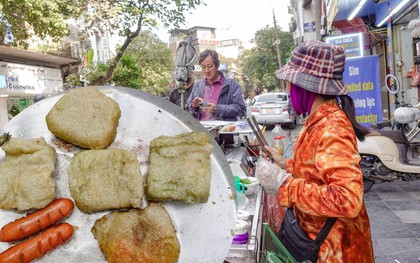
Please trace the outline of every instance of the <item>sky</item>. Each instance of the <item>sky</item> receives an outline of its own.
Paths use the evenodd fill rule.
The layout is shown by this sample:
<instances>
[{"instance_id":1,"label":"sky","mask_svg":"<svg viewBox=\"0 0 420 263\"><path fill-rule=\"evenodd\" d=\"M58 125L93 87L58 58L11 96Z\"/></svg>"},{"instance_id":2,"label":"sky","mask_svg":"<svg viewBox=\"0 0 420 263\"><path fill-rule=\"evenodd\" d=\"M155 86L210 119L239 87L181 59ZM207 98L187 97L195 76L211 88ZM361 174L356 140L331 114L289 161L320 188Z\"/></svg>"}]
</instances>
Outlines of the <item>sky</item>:
<instances>
[{"instance_id":1,"label":"sky","mask_svg":"<svg viewBox=\"0 0 420 263\"><path fill-rule=\"evenodd\" d=\"M180 27L186 29L196 26L212 27L217 28L216 32L218 40L233 38L239 38L243 43L246 49L250 47L249 42L257 31L268 25L273 27L273 9L275 14L278 26L284 31L288 31L291 14L288 14L289 0L204 0L207 6L202 5L195 9L191 10L191 14L186 14L186 25ZM168 42L170 35L166 33L167 29L161 29L156 33L163 41ZM228 36L226 32L230 32Z\"/></svg>"}]
</instances>

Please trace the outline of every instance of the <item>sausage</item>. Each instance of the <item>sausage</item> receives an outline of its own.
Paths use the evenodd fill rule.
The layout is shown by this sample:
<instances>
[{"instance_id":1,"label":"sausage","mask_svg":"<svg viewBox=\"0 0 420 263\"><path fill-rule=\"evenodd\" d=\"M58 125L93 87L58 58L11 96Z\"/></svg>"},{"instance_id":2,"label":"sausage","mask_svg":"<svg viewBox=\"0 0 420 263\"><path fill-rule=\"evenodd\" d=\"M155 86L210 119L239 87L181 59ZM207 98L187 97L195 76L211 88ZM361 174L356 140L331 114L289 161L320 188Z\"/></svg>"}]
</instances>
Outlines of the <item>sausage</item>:
<instances>
[{"instance_id":1,"label":"sausage","mask_svg":"<svg viewBox=\"0 0 420 263\"><path fill-rule=\"evenodd\" d=\"M70 215L74 207L74 203L70 199L64 198L60 198L55 200L45 207L28 214L24 217L16 220L5 225L0 231L0 241L7 242L15 241L23 239L33 235L55 224L62 219Z\"/></svg>"},{"instance_id":2,"label":"sausage","mask_svg":"<svg viewBox=\"0 0 420 263\"><path fill-rule=\"evenodd\" d=\"M51 227L42 232L38 235L24 241L11 247L0 254L0 263L23 263L30 262L34 260L43 256L53 249L61 245L70 239L73 235L74 227L66 222L64 222L57 225Z\"/></svg>"}]
</instances>

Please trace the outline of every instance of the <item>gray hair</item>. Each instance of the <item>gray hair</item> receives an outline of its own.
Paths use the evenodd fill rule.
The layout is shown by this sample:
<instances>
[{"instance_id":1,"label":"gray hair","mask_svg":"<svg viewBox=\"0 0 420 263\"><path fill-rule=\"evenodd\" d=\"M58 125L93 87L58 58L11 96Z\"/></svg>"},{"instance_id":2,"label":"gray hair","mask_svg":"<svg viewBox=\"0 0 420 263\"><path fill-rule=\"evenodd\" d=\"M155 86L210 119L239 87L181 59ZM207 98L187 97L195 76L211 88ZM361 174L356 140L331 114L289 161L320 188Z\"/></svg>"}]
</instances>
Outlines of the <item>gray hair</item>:
<instances>
[{"instance_id":1,"label":"gray hair","mask_svg":"<svg viewBox=\"0 0 420 263\"><path fill-rule=\"evenodd\" d=\"M215 64L216 68L219 68L220 62L218 57L218 53L214 50L206 49L200 54L199 59L199 64L201 64L203 60L210 56L211 57L214 64Z\"/></svg>"}]
</instances>

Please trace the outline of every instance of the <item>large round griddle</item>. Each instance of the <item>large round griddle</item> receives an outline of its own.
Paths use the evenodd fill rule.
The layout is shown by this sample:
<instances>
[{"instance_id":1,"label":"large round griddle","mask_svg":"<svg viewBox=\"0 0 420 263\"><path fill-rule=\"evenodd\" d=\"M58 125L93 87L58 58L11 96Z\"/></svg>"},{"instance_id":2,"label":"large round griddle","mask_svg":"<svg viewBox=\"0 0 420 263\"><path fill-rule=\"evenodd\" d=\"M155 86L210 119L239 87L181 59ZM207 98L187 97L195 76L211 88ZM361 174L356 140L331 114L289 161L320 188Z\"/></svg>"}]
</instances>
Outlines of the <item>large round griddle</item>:
<instances>
[{"instance_id":1,"label":"large round griddle","mask_svg":"<svg viewBox=\"0 0 420 263\"><path fill-rule=\"evenodd\" d=\"M167 202L163 204L173 221L181 247L179 262L223 262L230 248L236 220L236 212L235 195L231 170L223 153L213 139L214 150L211 156L211 183L210 196L207 203L191 205L178 202ZM161 135L171 136L190 131L206 131L204 127L190 115L166 100L137 90L121 87L98 87L102 92L119 103L121 110L121 116L115 140L108 148L121 148L131 150L137 154L143 176L147 175L149 146L150 141ZM70 160L74 154L82 149L64 143L51 134L46 125L45 116L63 94L59 94L45 99L27 108L5 125L0 134L8 132L14 136L28 139L42 137L57 149L57 169L54 175L57 185L57 197L68 197L72 199L69 190L67 168ZM90 214L83 214L76 206L72 215L65 221L78 227L70 241L43 257L37 262L106 262L91 231L95 220L110 212L108 211ZM26 214L14 211L0 210L0 227ZM12 244L0 242L0 252L6 249ZM143 206L147 205L147 200L144 199Z\"/></svg>"}]
</instances>

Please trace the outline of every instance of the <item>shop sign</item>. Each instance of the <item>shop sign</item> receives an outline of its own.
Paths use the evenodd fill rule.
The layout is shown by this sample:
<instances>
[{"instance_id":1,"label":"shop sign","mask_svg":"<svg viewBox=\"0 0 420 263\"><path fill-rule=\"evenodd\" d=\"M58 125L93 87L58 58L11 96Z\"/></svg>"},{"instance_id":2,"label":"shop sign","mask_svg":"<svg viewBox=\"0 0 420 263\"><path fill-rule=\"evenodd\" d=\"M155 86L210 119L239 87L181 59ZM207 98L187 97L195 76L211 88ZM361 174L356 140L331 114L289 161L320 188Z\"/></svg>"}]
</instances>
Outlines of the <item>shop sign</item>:
<instances>
[{"instance_id":1,"label":"shop sign","mask_svg":"<svg viewBox=\"0 0 420 263\"><path fill-rule=\"evenodd\" d=\"M327 37L325 40L326 43L342 46L345 50L346 58L359 57L363 56L364 45L363 42L363 34L361 33L357 33L355 34L349 34L331 37Z\"/></svg>"},{"instance_id":2,"label":"shop sign","mask_svg":"<svg viewBox=\"0 0 420 263\"><path fill-rule=\"evenodd\" d=\"M345 66L345 70L343 76L343 81L345 82L350 93L349 94L353 99L356 111L356 120L361 124L368 127L370 123L382 121L382 112L381 91L379 73L379 64L378 56L367 56L356 58L346 59Z\"/></svg>"},{"instance_id":3,"label":"shop sign","mask_svg":"<svg viewBox=\"0 0 420 263\"><path fill-rule=\"evenodd\" d=\"M316 26L315 21L311 21L313 22L305 23L304 24L304 32L315 32L316 30Z\"/></svg>"},{"instance_id":4,"label":"shop sign","mask_svg":"<svg viewBox=\"0 0 420 263\"><path fill-rule=\"evenodd\" d=\"M19 64L0 62L0 95L19 96L32 96L36 94L44 94L46 95L55 94L63 91L63 80L61 74L61 70L57 69Z\"/></svg>"},{"instance_id":5,"label":"shop sign","mask_svg":"<svg viewBox=\"0 0 420 263\"><path fill-rule=\"evenodd\" d=\"M342 35L342 31L338 29L334 29L336 30L332 30L330 33L330 36L337 36Z\"/></svg>"}]
</instances>

